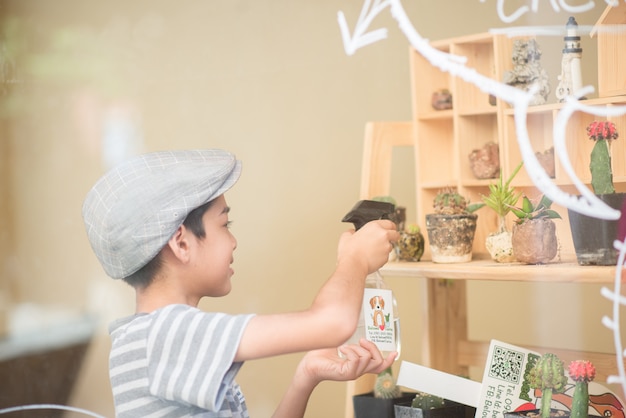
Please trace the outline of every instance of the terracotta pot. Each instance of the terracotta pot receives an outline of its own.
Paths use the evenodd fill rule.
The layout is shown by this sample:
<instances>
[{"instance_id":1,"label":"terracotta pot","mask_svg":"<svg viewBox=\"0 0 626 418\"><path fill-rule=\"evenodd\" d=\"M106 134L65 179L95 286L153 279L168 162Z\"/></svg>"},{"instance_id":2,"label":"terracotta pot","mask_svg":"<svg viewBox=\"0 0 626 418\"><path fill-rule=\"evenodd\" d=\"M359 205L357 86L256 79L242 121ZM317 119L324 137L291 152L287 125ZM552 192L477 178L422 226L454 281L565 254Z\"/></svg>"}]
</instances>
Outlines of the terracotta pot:
<instances>
[{"instance_id":1,"label":"terracotta pot","mask_svg":"<svg viewBox=\"0 0 626 418\"><path fill-rule=\"evenodd\" d=\"M426 223L430 249L432 257L432 261L438 263L445 263L468 262L472 260L472 250L477 218L477 214L456 214L452 215L440 214L426 214Z\"/></svg>"},{"instance_id":2,"label":"terracotta pot","mask_svg":"<svg viewBox=\"0 0 626 418\"><path fill-rule=\"evenodd\" d=\"M558 251L558 241L556 235L556 226L551 219L545 217L528 220L520 224L514 224L512 232L512 246L515 257L518 261L528 264L538 264L547 263L555 257Z\"/></svg>"}]
</instances>

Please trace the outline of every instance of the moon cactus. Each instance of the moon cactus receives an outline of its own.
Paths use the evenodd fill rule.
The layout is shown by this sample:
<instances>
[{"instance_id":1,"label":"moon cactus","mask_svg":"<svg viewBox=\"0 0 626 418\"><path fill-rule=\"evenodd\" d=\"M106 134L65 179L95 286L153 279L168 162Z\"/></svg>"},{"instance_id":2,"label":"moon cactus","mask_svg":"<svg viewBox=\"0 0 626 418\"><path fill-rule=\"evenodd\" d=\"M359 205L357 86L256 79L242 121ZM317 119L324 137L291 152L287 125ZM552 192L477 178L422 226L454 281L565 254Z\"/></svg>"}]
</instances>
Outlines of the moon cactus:
<instances>
[{"instance_id":1,"label":"moon cactus","mask_svg":"<svg viewBox=\"0 0 626 418\"><path fill-rule=\"evenodd\" d=\"M604 121L593 121L586 128L589 139L595 141L590 157L590 169L592 178L591 184L595 194L608 194L615 193L615 189L613 183L610 149L610 141L618 138L618 134L614 122Z\"/></svg>"},{"instance_id":2,"label":"moon cactus","mask_svg":"<svg viewBox=\"0 0 626 418\"><path fill-rule=\"evenodd\" d=\"M555 354L547 353L541 357L529 372L529 383L532 388L541 389L542 393L541 408L541 414L542 418L550 418L552 395L554 393L560 393L564 391L567 381L567 377L565 376L563 363Z\"/></svg>"},{"instance_id":3,"label":"moon cactus","mask_svg":"<svg viewBox=\"0 0 626 418\"><path fill-rule=\"evenodd\" d=\"M596 370L594 366L590 361L580 360L570 362L568 371L571 378L576 382L573 397L571 412L571 418L588 418L589 401L588 382L592 381L595 378Z\"/></svg>"}]
</instances>

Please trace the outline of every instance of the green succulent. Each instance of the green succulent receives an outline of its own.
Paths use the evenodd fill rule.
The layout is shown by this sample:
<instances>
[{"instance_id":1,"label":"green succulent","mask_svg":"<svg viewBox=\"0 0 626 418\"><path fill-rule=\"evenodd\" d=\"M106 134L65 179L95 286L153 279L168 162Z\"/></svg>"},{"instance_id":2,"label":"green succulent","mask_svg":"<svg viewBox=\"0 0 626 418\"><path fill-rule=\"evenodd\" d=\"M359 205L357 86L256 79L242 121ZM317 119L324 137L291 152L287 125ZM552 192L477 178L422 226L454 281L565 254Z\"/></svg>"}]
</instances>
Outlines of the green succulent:
<instances>
[{"instance_id":1,"label":"green succulent","mask_svg":"<svg viewBox=\"0 0 626 418\"><path fill-rule=\"evenodd\" d=\"M521 192L516 192L514 188L510 186L511 182L523 166L523 161L521 161L511 174L505 183L503 179L502 169L500 172L499 182L488 185L490 193L482 196L483 202L490 208L495 211L499 218L499 232L505 231L505 216L510 212L512 207L517 203L522 194Z\"/></svg>"},{"instance_id":2,"label":"green succulent","mask_svg":"<svg viewBox=\"0 0 626 418\"><path fill-rule=\"evenodd\" d=\"M519 224L523 223L529 220L541 218L560 219L562 218L558 213L550 208L552 201L543 194L536 205L524 194L521 207L516 207L508 205L510 209L518 218L516 222Z\"/></svg>"}]
</instances>

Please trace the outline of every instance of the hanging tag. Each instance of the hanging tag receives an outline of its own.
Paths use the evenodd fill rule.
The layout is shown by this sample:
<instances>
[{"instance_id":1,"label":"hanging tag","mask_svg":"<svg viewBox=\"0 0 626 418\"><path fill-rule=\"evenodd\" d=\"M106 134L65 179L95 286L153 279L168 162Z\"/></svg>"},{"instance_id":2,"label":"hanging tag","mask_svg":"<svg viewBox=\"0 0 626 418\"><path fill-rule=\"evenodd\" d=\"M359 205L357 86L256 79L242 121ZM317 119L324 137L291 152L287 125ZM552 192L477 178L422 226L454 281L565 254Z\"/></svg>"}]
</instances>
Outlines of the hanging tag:
<instances>
[{"instance_id":1,"label":"hanging tag","mask_svg":"<svg viewBox=\"0 0 626 418\"><path fill-rule=\"evenodd\" d=\"M365 288L363 301L362 312L364 317L365 331L365 338L375 343L381 351L396 351L395 331L395 323L393 313L393 298L392 291L388 289Z\"/></svg>"}]
</instances>

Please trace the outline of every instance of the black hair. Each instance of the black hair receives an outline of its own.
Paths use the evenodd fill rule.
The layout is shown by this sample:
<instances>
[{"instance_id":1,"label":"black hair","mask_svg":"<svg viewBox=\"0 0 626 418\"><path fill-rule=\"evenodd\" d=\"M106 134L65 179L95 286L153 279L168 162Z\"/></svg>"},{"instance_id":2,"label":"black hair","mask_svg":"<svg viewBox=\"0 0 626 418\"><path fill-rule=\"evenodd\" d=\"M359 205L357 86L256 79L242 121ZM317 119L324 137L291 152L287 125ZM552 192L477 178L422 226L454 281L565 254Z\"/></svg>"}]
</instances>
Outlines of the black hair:
<instances>
[{"instance_id":1,"label":"black hair","mask_svg":"<svg viewBox=\"0 0 626 418\"><path fill-rule=\"evenodd\" d=\"M160 270L162 265L161 250L157 255L145 265L136 272L122 279L129 285L137 289L144 289L150 285ZM187 228L199 239L204 239L206 235L202 219L207 210L210 208L214 200L212 200L196 208L189 213L182 224Z\"/></svg>"}]
</instances>

